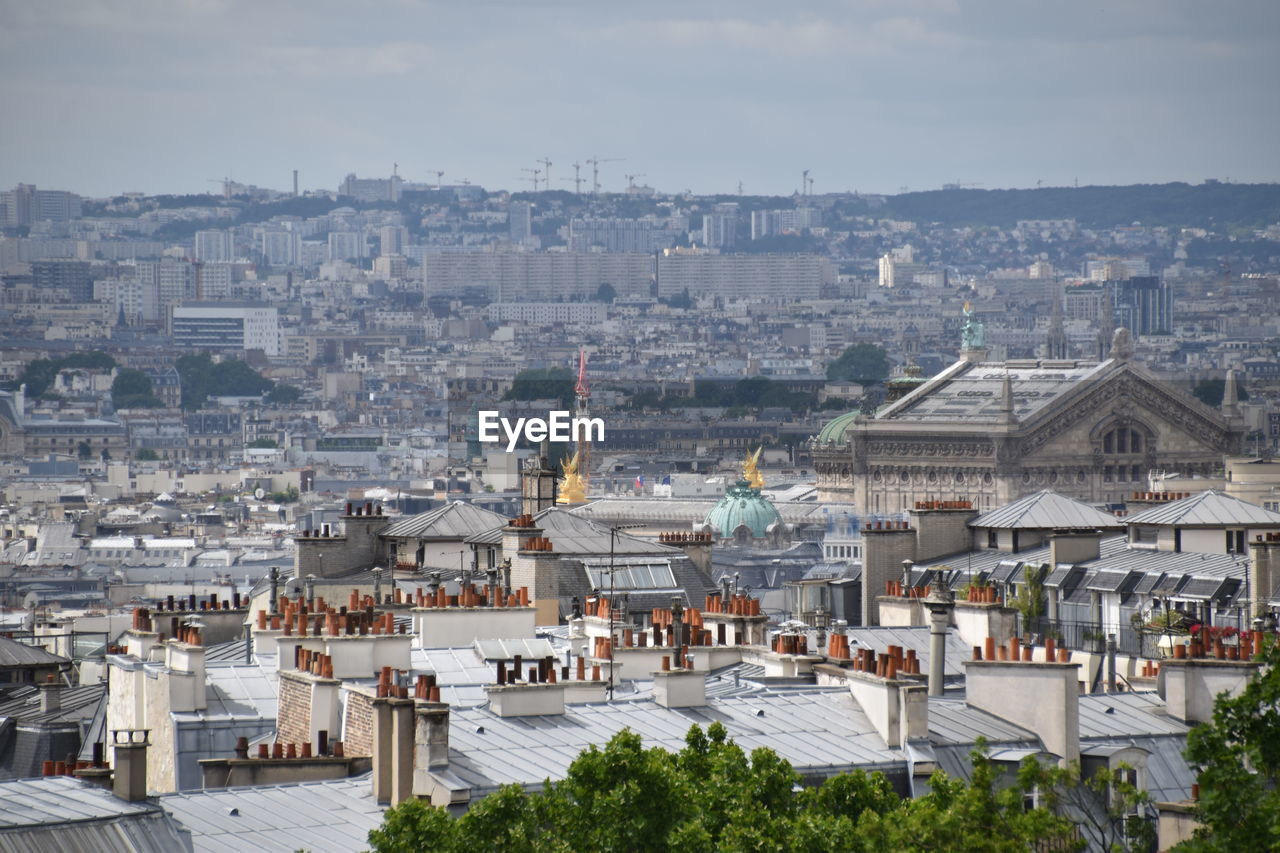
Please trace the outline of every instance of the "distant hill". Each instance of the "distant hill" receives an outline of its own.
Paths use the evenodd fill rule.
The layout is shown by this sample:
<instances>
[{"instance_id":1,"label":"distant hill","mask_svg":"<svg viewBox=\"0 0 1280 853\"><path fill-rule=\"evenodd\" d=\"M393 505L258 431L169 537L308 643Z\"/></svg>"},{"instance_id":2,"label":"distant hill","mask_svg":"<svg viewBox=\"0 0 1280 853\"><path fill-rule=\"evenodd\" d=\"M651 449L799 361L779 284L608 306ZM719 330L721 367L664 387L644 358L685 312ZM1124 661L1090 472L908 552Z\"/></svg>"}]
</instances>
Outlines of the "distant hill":
<instances>
[{"instance_id":1,"label":"distant hill","mask_svg":"<svg viewBox=\"0 0 1280 853\"><path fill-rule=\"evenodd\" d=\"M1121 186L1099 186L996 190L958 189L906 193L889 197L878 213L885 217L955 226L1014 226L1019 219L1075 219L1081 226L1094 228L1127 225L1137 222L1147 226L1230 227L1257 227L1280 222L1280 184L1231 184L1211 182L1197 185L1182 183Z\"/></svg>"}]
</instances>

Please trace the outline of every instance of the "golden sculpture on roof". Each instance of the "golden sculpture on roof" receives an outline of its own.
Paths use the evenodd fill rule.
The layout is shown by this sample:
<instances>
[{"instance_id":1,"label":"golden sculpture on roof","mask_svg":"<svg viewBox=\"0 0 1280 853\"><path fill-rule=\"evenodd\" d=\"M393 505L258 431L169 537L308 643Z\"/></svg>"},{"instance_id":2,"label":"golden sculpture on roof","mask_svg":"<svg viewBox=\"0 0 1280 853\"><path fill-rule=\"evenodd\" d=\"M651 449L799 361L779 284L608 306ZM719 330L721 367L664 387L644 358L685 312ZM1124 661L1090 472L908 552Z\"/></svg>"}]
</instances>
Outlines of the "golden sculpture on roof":
<instances>
[{"instance_id":1,"label":"golden sculpture on roof","mask_svg":"<svg viewBox=\"0 0 1280 853\"><path fill-rule=\"evenodd\" d=\"M579 469L580 463L579 450L569 459L562 463L563 476L559 491L557 502L561 504L569 504L586 502L586 487Z\"/></svg>"},{"instance_id":2,"label":"golden sculpture on roof","mask_svg":"<svg viewBox=\"0 0 1280 853\"><path fill-rule=\"evenodd\" d=\"M743 476L745 480L751 488L760 489L764 487L765 483L764 479L759 469L759 462L762 451L762 445L753 453L748 453L743 465Z\"/></svg>"}]
</instances>

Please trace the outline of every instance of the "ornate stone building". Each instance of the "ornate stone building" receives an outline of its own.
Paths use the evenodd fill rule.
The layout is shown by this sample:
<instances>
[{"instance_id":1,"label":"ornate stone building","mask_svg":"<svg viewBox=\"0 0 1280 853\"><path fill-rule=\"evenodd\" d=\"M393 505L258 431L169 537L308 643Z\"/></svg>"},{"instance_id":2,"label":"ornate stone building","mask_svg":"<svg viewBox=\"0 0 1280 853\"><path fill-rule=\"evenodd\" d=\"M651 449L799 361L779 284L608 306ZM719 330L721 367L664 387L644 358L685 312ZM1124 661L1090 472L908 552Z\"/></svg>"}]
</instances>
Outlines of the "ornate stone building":
<instances>
[{"instance_id":1,"label":"ornate stone building","mask_svg":"<svg viewBox=\"0 0 1280 853\"><path fill-rule=\"evenodd\" d=\"M923 500L971 500L978 509L989 509L1045 488L1086 501L1120 503L1134 491L1146 490L1148 471L1160 469L1207 476L1222 469L1224 454L1238 452L1244 429L1238 410L1234 374L1230 374L1221 412L1202 405L1197 399L1164 383L1136 362L1128 330L1116 329L1109 358L1103 361L1045 360L987 361L980 326L968 323L961 360L906 395L873 413L850 412L829 422L809 444L816 468L820 502L854 503L864 513L898 513Z\"/></svg>"}]
</instances>

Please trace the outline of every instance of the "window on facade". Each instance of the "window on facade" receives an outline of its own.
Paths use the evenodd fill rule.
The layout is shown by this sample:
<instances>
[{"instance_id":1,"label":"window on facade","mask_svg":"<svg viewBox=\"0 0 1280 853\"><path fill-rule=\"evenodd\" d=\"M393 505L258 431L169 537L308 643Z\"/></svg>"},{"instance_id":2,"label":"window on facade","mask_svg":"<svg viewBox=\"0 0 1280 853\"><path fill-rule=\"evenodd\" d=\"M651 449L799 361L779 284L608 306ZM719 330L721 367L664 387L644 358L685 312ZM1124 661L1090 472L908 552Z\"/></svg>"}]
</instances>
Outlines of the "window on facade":
<instances>
[{"instance_id":1,"label":"window on facade","mask_svg":"<svg viewBox=\"0 0 1280 853\"><path fill-rule=\"evenodd\" d=\"M994 530L988 530L987 535L987 548L998 548L998 535L997 531L993 529Z\"/></svg>"},{"instance_id":2,"label":"window on facade","mask_svg":"<svg viewBox=\"0 0 1280 853\"><path fill-rule=\"evenodd\" d=\"M1108 483L1113 481L1114 477L1114 470L1112 466L1109 465L1104 467L1103 472L1103 481Z\"/></svg>"}]
</instances>

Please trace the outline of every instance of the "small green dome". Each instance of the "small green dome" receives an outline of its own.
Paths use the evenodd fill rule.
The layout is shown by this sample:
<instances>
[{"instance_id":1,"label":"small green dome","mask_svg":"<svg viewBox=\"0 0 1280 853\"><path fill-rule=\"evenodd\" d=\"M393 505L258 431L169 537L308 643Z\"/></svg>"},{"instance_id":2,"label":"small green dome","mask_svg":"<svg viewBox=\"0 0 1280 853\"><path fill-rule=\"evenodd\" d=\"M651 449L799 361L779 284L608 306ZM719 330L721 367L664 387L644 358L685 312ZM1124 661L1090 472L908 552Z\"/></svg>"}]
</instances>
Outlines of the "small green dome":
<instances>
[{"instance_id":1,"label":"small green dome","mask_svg":"<svg viewBox=\"0 0 1280 853\"><path fill-rule=\"evenodd\" d=\"M750 487L745 480L739 480L708 513L705 522L720 538L732 538L736 530L744 525L750 530L752 538L760 539L766 536L772 524L781 522L780 514L773 504L756 489Z\"/></svg>"},{"instance_id":2,"label":"small green dome","mask_svg":"<svg viewBox=\"0 0 1280 853\"><path fill-rule=\"evenodd\" d=\"M854 411L838 416L825 424L817 435L817 443L822 444L830 442L838 444L844 443L844 434L847 428L852 424L858 413Z\"/></svg>"}]
</instances>

